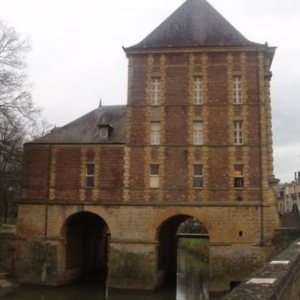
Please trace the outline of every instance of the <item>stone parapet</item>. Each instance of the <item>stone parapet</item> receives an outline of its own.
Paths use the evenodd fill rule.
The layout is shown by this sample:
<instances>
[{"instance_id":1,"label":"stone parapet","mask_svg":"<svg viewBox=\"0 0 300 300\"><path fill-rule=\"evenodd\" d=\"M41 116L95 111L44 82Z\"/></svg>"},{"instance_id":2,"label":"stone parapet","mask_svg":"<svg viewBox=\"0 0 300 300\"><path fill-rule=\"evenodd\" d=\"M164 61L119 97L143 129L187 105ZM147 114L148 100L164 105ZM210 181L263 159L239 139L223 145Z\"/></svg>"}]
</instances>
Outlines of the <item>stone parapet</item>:
<instances>
[{"instance_id":1,"label":"stone parapet","mask_svg":"<svg viewBox=\"0 0 300 300\"><path fill-rule=\"evenodd\" d=\"M254 273L252 275L247 281L241 284L230 293L221 298L223 300L240 300L245 299L250 300L254 299L269 300L279 300L277 299L292 300L299 299L300 289L300 239L299 239L263 267Z\"/></svg>"}]
</instances>

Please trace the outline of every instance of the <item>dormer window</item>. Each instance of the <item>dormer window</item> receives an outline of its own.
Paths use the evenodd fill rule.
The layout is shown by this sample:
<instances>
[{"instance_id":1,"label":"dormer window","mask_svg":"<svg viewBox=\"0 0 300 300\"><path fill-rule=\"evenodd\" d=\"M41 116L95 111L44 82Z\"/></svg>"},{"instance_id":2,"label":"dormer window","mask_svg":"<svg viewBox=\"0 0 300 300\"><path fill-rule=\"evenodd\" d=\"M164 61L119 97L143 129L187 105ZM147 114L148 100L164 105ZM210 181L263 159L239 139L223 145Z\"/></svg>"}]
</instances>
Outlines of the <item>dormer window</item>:
<instances>
[{"instance_id":1,"label":"dormer window","mask_svg":"<svg viewBox=\"0 0 300 300\"><path fill-rule=\"evenodd\" d=\"M111 125L107 124L100 124L98 125L99 127L99 136L101 140L107 140L111 134L112 130L113 132L113 127Z\"/></svg>"},{"instance_id":2,"label":"dormer window","mask_svg":"<svg viewBox=\"0 0 300 300\"><path fill-rule=\"evenodd\" d=\"M107 139L108 137L108 127L100 127L100 132L99 134L101 139Z\"/></svg>"}]
</instances>

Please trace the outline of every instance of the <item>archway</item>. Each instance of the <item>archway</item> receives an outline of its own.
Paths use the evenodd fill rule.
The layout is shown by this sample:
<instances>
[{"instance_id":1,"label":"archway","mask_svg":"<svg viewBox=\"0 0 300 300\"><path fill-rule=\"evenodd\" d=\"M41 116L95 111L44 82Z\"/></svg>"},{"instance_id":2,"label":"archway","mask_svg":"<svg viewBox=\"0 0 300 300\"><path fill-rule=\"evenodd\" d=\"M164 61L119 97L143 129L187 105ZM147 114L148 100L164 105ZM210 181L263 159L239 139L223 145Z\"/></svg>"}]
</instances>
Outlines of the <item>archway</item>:
<instances>
[{"instance_id":1,"label":"archway","mask_svg":"<svg viewBox=\"0 0 300 300\"><path fill-rule=\"evenodd\" d=\"M159 228L158 233L158 266L159 270L163 271L164 275L164 283L167 284L172 284L172 285L176 283L177 266L177 260L178 238L185 237L199 238L203 238L208 239L208 232L205 226L197 219L189 215L182 214L180 215L172 216L163 222Z\"/></svg>"},{"instance_id":2,"label":"archway","mask_svg":"<svg viewBox=\"0 0 300 300\"><path fill-rule=\"evenodd\" d=\"M65 227L66 245L66 271L73 274L74 279L86 274L95 274L99 276L103 279L106 279L107 275L107 258L108 254L109 232L108 226L104 220L96 214L88 212L81 212L73 215L68 219Z\"/></svg>"}]
</instances>

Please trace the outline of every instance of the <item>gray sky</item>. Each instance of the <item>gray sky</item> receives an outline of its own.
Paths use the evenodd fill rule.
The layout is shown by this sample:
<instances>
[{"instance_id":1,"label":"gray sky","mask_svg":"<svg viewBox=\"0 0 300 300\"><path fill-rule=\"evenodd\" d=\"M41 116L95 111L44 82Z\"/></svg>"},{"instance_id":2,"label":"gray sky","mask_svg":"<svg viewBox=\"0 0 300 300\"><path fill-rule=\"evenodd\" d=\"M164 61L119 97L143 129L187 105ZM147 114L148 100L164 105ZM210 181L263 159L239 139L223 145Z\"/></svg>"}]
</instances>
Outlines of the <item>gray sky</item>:
<instances>
[{"instance_id":1,"label":"gray sky","mask_svg":"<svg viewBox=\"0 0 300 300\"><path fill-rule=\"evenodd\" d=\"M24 38L30 37L32 49L28 56L28 73L33 86L33 98L37 106L41 107L48 122L60 127L97 107L101 98L104 105L125 104L127 95L127 60L121 46L127 47L139 42L147 35L178 7L185 1L183 0L41 0L0 0L0 18L16 29ZM300 84L300 41L298 32L300 28L300 0L207 0L249 40L278 47L272 67L273 75L271 89L273 120L274 157L275 175L283 182L292 180L294 171L300 170L300 122L299 118Z\"/></svg>"}]
</instances>

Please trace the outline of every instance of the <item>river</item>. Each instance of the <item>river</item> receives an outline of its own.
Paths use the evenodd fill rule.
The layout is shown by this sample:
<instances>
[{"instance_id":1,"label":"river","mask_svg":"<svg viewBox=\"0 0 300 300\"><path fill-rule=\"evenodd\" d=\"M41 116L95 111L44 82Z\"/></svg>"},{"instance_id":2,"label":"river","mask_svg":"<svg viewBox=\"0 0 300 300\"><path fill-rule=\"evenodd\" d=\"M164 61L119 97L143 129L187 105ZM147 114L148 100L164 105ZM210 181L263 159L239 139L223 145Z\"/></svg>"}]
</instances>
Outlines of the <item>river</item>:
<instances>
[{"instance_id":1,"label":"river","mask_svg":"<svg viewBox=\"0 0 300 300\"><path fill-rule=\"evenodd\" d=\"M177 280L177 284L176 288L174 287L163 288L155 292L140 292L118 291L108 291L108 297L106 297L107 293L104 286L99 284L97 280L88 278L85 280L65 286L57 288L52 288L36 286L26 286L21 288L16 292L3 298L6 300L209 300L216 300L216 298L209 297L206 286L207 270L207 266L206 266L194 257L181 250L178 253Z\"/></svg>"}]
</instances>

